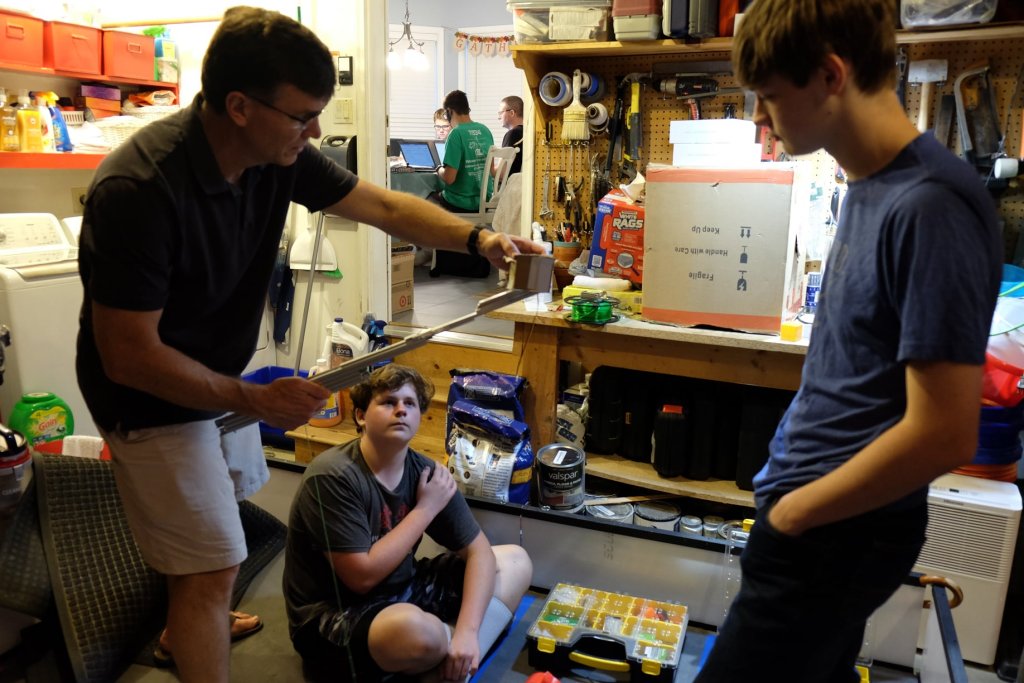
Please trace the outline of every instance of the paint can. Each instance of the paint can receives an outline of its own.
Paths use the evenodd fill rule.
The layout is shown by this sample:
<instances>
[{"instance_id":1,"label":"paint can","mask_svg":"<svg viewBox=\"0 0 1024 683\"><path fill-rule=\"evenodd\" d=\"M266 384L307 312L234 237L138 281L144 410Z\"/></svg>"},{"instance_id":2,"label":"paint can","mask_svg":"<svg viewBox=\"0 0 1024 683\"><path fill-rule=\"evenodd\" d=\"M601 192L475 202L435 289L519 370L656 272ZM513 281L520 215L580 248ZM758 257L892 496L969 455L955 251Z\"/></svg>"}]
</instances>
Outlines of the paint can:
<instances>
[{"instance_id":1,"label":"paint can","mask_svg":"<svg viewBox=\"0 0 1024 683\"><path fill-rule=\"evenodd\" d=\"M583 504L584 496L585 452L577 446L563 443L553 443L541 448L536 455L539 501L539 505L561 510L577 508Z\"/></svg>"},{"instance_id":2,"label":"paint can","mask_svg":"<svg viewBox=\"0 0 1024 683\"><path fill-rule=\"evenodd\" d=\"M586 510L588 515L603 521L612 521L630 524L634 522L634 508L632 504L628 503L621 504L593 505L586 506Z\"/></svg>"},{"instance_id":3,"label":"paint can","mask_svg":"<svg viewBox=\"0 0 1024 683\"><path fill-rule=\"evenodd\" d=\"M678 506L672 503L654 501L650 502L639 503L635 506L634 519L634 524L638 526L650 527L667 530L675 530L677 522L680 516L680 510Z\"/></svg>"},{"instance_id":4,"label":"paint can","mask_svg":"<svg viewBox=\"0 0 1024 683\"><path fill-rule=\"evenodd\" d=\"M680 516L678 530L681 532L687 533L698 536L703 536L703 521L699 516L691 515L686 515L681 517Z\"/></svg>"},{"instance_id":5,"label":"paint can","mask_svg":"<svg viewBox=\"0 0 1024 683\"><path fill-rule=\"evenodd\" d=\"M725 520L722 517L713 515L707 515L703 521L703 535L708 538L719 539L719 529Z\"/></svg>"}]
</instances>

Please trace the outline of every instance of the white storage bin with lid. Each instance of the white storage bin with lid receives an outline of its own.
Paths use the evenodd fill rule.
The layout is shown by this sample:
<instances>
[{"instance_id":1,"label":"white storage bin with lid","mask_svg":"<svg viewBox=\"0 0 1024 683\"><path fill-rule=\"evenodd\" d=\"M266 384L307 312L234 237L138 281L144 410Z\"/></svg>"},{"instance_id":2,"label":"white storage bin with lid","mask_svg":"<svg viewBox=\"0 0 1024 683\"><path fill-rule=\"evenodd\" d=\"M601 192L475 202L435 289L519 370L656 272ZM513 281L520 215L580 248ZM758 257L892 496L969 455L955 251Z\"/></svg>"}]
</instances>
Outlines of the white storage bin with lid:
<instances>
[{"instance_id":1,"label":"white storage bin with lid","mask_svg":"<svg viewBox=\"0 0 1024 683\"><path fill-rule=\"evenodd\" d=\"M567 41L608 41L608 24L612 0L508 0L507 7L513 15L513 23L517 43L537 43Z\"/></svg>"}]
</instances>

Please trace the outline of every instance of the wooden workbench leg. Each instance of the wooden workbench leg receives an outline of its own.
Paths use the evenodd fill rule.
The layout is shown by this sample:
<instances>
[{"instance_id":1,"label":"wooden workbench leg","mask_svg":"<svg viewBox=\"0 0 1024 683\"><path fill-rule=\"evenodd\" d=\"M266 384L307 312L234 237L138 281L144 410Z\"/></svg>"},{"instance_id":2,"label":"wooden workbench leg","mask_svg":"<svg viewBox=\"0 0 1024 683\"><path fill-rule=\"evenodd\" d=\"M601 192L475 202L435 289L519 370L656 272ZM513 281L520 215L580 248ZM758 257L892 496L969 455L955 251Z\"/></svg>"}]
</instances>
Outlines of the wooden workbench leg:
<instances>
[{"instance_id":1,"label":"wooden workbench leg","mask_svg":"<svg viewBox=\"0 0 1024 683\"><path fill-rule=\"evenodd\" d=\"M529 390L524 394L523 401L526 421L531 429L534 450L555 441L555 414L558 395L558 350L559 330L553 327L517 322L515 328L515 352L521 360L519 374L529 380Z\"/></svg>"}]
</instances>

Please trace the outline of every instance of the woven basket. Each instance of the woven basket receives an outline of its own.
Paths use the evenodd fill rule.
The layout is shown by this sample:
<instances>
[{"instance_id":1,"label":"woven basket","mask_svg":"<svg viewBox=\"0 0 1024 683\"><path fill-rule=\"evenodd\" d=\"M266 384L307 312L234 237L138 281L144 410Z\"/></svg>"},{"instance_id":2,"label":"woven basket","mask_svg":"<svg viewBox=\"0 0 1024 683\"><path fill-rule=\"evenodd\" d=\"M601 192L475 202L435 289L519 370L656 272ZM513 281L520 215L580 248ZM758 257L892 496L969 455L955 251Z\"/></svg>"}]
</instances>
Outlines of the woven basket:
<instances>
[{"instance_id":1,"label":"woven basket","mask_svg":"<svg viewBox=\"0 0 1024 683\"><path fill-rule=\"evenodd\" d=\"M115 148L128 139L136 132L147 125L147 121L140 119L142 118L131 116L115 116L96 121L95 125L99 128L104 139L111 148Z\"/></svg>"},{"instance_id":2,"label":"woven basket","mask_svg":"<svg viewBox=\"0 0 1024 683\"><path fill-rule=\"evenodd\" d=\"M168 115L179 111L180 107L176 105L153 105L142 107L136 107L129 109L122 109L122 114L129 115L141 119L146 122L150 122L161 119Z\"/></svg>"}]
</instances>

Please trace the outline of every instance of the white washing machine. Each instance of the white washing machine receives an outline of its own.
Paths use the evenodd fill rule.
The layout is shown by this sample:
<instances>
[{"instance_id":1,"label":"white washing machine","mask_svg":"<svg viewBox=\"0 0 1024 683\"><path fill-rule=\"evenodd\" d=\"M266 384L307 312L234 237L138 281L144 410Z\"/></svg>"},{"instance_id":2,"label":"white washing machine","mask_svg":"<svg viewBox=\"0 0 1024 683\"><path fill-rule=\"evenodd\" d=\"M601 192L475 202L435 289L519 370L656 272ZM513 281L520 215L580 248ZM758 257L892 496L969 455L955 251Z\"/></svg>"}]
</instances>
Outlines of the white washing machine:
<instances>
[{"instance_id":1,"label":"white washing machine","mask_svg":"<svg viewBox=\"0 0 1024 683\"><path fill-rule=\"evenodd\" d=\"M77 245L71 234L53 214L24 214L0 214L0 323L9 329L11 345L3 350L6 358L3 383L0 387L0 421L6 422L15 404L25 392L52 392L69 404L74 418L74 434L99 436L78 387L75 370L76 343L83 292L77 265Z\"/></svg>"}]
</instances>

